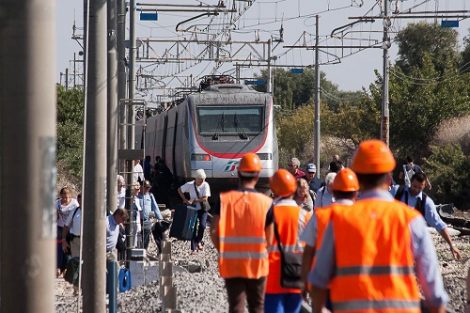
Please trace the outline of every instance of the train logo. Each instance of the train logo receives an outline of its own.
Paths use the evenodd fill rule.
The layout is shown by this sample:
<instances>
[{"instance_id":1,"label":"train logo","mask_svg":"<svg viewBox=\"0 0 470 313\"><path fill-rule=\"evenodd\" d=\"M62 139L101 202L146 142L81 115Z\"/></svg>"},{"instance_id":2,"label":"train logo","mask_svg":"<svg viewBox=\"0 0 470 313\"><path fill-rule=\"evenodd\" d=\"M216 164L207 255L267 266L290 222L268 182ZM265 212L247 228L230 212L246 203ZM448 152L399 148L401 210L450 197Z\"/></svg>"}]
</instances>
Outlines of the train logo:
<instances>
[{"instance_id":1,"label":"train logo","mask_svg":"<svg viewBox=\"0 0 470 313\"><path fill-rule=\"evenodd\" d=\"M238 165L238 161L230 160L232 161L227 162L227 163L224 169L224 172L231 172L235 171Z\"/></svg>"}]
</instances>

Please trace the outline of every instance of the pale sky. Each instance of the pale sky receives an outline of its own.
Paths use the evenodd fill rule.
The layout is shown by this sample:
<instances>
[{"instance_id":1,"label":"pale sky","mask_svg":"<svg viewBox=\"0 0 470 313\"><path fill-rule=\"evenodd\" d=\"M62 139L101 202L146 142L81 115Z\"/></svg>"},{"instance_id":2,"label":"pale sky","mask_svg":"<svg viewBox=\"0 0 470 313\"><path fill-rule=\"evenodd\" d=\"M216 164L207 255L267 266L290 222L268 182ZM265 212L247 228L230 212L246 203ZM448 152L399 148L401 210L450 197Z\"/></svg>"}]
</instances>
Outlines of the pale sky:
<instances>
[{"instance_id":1,"label":"pale sky","mask_svg":"<svg viewBox=\"0 0 470 313\"><path fill-rule=\"evenodd\" d=\"M280 56L277 64L292 64L307 65L313 63L313 52L302 49L294 49L284 55L282 45L293 45L304 31L314 35L315 29L314 14L320 14L320 36L323 40L322 44L339 44L333 40L323 41L333 29L351 22L348 16L362 16L375 5L375 0L363 0L364 4L360 7L361 0L328 0L317 1L295 0L258 0L241 18L237 25L239 30L232 33L232 40L254 40L256 29L260 40L267 40L272 35L278 36L278 30L282 22L284 30L284 41L272 54ZM369 49L341 59L341 63L322 66L321 70L327 74L327 79L338 85L341 90L358 90L369 85L375 78L374 69L382 70L382 49ZM79 27L83 27L82 14L83 0L57 0L57 66L58 72L65 72L65 68L69 67L69 74L73 69L73 52L78 53L81 49L78 43L71 39L73 22ZM142 22L137 20L137 37L175 38L184 34L175 32L175 24L199 13L187 13L159 12L159 22ZM176 75L177 71L181 75L197 75L201 73L208 74L213 67L213 62L196 65L181 73L175 69L175 64L157 68L152 74ZM466 0L436 1L432 0L415 9L421 11L430 10L435 11L437 2L441 10L470 10L470 3L466 4ZM369 39L382 38L381 34L373 31L381 30L381 19L372 24L370 23L355 28L354 38ZM470 27L470 19L460 21L460 27L455 29L459 32L460 39L467 34ZM392 25L392 30L399 31L411 20L395 20ZM424 1L422 0L399 1L401 8L409 8ZM328 49L329 54L346 55L355 51L349 50ZM193 0L169 0L162 3L199 4ZM234 65L226 64L221 67L218 73L232 70ZM261 69L257 68L242 73L243 78L250 76ZM391 51L391 60L393 64L398 45L393 44ZM319 59L325 63L330 57L323 52ZM203 4L217 4L216 0L203 0ZM306 35L307 44L311 44L312 36ZM159 45L159 55L163 54L164 47ZM378 6L372 12L378 15ZM136 2L156 3L148 0ZM346 40L344 44L353 44Z\"/></svg>"}]
</instances>

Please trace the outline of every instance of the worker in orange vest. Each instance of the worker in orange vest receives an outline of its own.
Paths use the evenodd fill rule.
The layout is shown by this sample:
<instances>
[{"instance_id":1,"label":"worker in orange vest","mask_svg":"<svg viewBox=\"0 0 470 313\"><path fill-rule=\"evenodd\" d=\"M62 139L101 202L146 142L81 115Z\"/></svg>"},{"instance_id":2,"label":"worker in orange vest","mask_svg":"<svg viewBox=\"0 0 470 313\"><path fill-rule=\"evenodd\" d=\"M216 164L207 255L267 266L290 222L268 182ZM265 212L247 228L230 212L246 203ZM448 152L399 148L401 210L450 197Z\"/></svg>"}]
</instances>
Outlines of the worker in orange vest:
<instances>
[{"instance_id":1,"label":"worker in orange vest","mask_svg":"<svg viewBox=\"0 0 470 313\"><path fill-rule=\"evenodd\" d=\"M250 312L264 313L264 298L266 283L269 267L268 260L267 243L271 241L272 232L270 227L267 223L267 215L272 203L272 199L255 190L255 186L258 180L262 165L258 156L253 153L248 153L240 160L238 171L240 185L239 189L220 194L220 207L214 207L214 217L211 227L211 238L219 254L219 274L224 278L228 296L229 312L245 312L246 301Z\"/></svg>"},{"instance_id":2,"label":"worker in orange vest","mask_svg":"<svg viewBox=\"0 0 470 313\"><path fill-rule=\"evenodd\" d=\"M312 213L301 208L297 204L293 198L297 188L297 182L295 177L288 171L284 169L279 169L270 180L270 186L274 195L278 197L276 202L270 211L272 215L267 218L273 222L274 234L273 240L269 246L269 273L267 281L265 300L265 312L270 313L299 312L301 307L302 299L301 293L302 281L300 276L303 248L304 244L300 242L299 236L310 218ZM282 267L290 266L297 267L298 272L293 275L286 276L282 271ZM294 258L294 262L287 264L290 258L285 256L288 254Z\"/></svg>"},{"instance_id":3,"label":"worker in orange vest","mask_svg":"<svg viewBox=\"0 0 470 313\"><path fill-rule=\"evenodd\" d=\"M397 312L420 313L420 294L416 278L419 282L428 308L432 312L443 313L448 299L439 269L436 253L424 220L418 212L393 199L388 190L396 163L391 151L381 140L366 140L360 144L353 158L352 169L356 172L361 188L360 198L350 210L333 208L313 270L309 277L309 282L313 285L311 294L315 312L321 312L325 300L326 290L329 286L334 312L373 312L388 313Z\"/></svg>"},{"instance_id":4,"label":"worker in orange vest","mask_svg":"<svg viewBox=\"0 0 470 313\"><path fill-rule=\"evenodd\" d=\"M329 220L332 208L337 207L344 209L351 209L352 206L357 197L359 189L359 183L355 173L349 168L343 168L336 175L331 187L334 197L336 201L329 206L316 209L313 216L302 233L300 239L305 243L302 266L302 278L304 282L305 292L309 292L308 275L314 263L315 251L318 251L321 246L323 235ZM325 307L331 309L331 303Z\"/></svg>"}]
</instances>

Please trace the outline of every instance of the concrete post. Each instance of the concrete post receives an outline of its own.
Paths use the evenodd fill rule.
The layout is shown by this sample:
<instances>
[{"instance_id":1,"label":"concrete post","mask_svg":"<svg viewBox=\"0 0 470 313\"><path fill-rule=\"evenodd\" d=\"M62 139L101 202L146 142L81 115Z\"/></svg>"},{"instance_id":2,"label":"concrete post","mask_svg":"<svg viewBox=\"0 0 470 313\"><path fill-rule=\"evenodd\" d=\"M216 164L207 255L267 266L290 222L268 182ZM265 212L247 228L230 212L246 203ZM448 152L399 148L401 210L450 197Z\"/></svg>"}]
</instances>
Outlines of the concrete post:
<instances>
[{"instance_id":1,"label":"concrete post","mask_svg":"<svg viewBox=\"0 0 470 313\"><path fill-rule=\"evenodd\" d=\"M163 295L162 300L164 310L171 309L176 309L176 305L177 303L176 299L177 295L177 290L175 286L164 286L162 291L161 291Z\"/></svg>"},{"instance_id":2,"label":"concrete post","mask_svg":"<svg viewBox=\"0 0 470 313\"><path fill-rule=\"evenodd\" d=\"M55 57L55 1L31 0L1 0L0 5L0 173L0 294L2 312L29 312L46 313L54 311L55 294L56 242L56 211L54 207L56 176L56 80ZM17 183L21 179L21 188Z\"/></svg>"},{"instance_id":3,"label":"concrete post","mask_svg":"<svg viewBox=\"0 0 470 313\"><path fill-rule=\"evenodd\" d=\"M83 273L82 277L83 295L83 312L97 313L106 311L105 298L106 251L105 246L106 184L106 163L107 109L107 62L106 17L107 11L106 0L91 0L89 10L88 41L86 58L87 62L86 109L84 178L83 195L83 248Z\"/></svg>"},{"instance_id":4,"label":"concrete post","mask_svg":"<svg viewBox=\"0 0 470 313\"><path fill-rule=\"evenodd\" d=\"M107 48L108 50L107 75L108 79L107 100L107 104L108 108L107 113L107 119L108 123L107 132L107 196L108 212L114 212L117 207L117 176L118 124L118 118L117 69L117 54L116 47L117 43L116 36L116 0L107 0L107 18L108 40Z\"/></svg>"}]
</instances>

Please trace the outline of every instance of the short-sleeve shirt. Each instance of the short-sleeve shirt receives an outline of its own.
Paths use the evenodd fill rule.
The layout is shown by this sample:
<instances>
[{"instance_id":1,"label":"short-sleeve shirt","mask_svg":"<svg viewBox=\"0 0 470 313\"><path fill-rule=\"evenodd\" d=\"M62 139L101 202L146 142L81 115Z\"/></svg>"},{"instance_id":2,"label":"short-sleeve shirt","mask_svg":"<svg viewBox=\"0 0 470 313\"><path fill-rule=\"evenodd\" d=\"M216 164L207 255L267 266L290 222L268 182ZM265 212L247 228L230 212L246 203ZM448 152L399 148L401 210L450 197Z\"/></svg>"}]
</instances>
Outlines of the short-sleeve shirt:
<instances>
[{"instance_id":1,"label":"short-sleeve shirt","mask_svg":"<svg viewBox=\"0 0 470 313\"><path fill-rule=\"evenodd\" d=\"M69 215L65 221L64 226L68 227L70 233L76 236L80 236L81 232L81 209L82 208L78 207L70 214Z\"/></svg>"},{"instance_id":2,"label":"short-sleeve shirt","mask_svg":"<svg viewBox=\"0 0 470 313\"><path fill-rule=\"evenodd\" d=\"M124 209L125 207L126 193L126 189L125 187L121 187L121 190L118 192L117 197L117 208L121 208Z\"/></svg>"},{"instance_id":3,"label":"short-sleeve shirt","mask_svg":"<svg viewBox=\"0 0 470 313\"><path fill-rule=\"evenodd\" d=\"M194 186L195 186L195 181L190 181L181 186L180 188L183 193L189 193L190 197L190 200L194 200L199 198L196 193ZM211 195L210 188L209 184L205 181L199 186L196 186L197 189L200 197L210 197ZM193 207L194 205L199 211L201 208L201 206L199 202L195 203L193 203Z\"/></svg>"},{"instance_id":4,"label":"short-sleeve shirt","mask_svg":"<svg viewBox=\"0 0 470 313\"><path fill-rule=\"evenodd\" d=\"M134 183L139 181L139 178L142 183L144 180L144 175L142 166L140 164L136 164L133 168L132 175L132 182Z\"/></svg>"},{"instance_id":5,"label":"short-sleeve shirt","mask_svg":"<svg viewBox=\"0 0 470 313\"><path fill-rule=\"evenodd\" d=\"M113 215L109 215L106 220L106 251L109 252L113 250L116 246L118 239L120 230L120 226L116 222Z\"/></svg>"},{"instance_id":6,"label":"short-sleeve shirt","mask_svg":"<svg viewBox=\"0 0 470 313\"><path fill-rule=\"evenodd\" d=\"M56 208L58 211L58 217L57 226L62 227L65 225L65 222L70 214L72 214L79 205L78 201L76 199L72 199L70 203L67 205L63 205L60 203L60 199L59 198L56 202Z\"/></svg>"}]
</instances>

